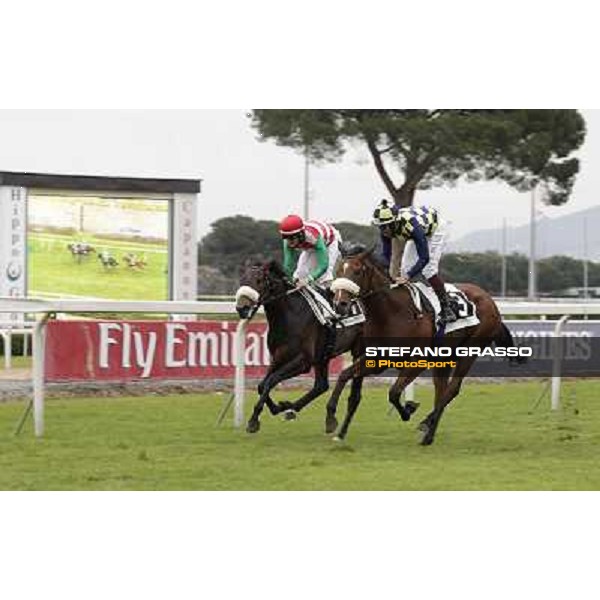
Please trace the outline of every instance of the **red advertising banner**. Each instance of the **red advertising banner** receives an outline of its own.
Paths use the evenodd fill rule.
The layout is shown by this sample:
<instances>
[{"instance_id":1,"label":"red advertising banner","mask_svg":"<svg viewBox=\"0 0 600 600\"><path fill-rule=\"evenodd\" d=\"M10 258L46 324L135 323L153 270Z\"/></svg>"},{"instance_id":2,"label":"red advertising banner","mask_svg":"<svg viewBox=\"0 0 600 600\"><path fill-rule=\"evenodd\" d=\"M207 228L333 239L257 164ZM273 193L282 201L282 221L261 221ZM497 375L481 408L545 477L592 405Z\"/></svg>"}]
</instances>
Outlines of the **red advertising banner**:
<instances>
[{"instance_id":1,"label":"red advertising banner","mask_svg":"<svg viewBox=\"0 0 600 600\"><path fill-rule=\"evenodd\" d=\"M71 381L116 381L165 379L233 379L235 369L234 344L237 323L206 321L193 322L109 321L51 321L47 327L45 368L46 380L50 382ZM262 323L253 323L248 326L246 337L246 377L259 378L265 374L270 361L267 345L267 325ZM343 360L339 358L332 361L331 372L336 375L342 370Z\"/></svg>"}]
</instances>

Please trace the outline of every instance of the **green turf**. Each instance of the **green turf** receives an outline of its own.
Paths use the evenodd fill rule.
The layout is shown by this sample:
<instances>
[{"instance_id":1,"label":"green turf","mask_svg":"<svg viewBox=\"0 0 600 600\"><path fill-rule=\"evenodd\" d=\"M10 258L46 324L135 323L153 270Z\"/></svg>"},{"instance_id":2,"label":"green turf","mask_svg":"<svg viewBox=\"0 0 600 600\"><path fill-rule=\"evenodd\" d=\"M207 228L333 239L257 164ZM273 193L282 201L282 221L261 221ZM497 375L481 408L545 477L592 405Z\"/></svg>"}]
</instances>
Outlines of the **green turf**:
<instances>
[{"instance_id":1,"label":"green turf","mask_svg":"<svg viewBox=\"0 0 600 600\"><path fill-rule=\"evenodd\" d=\"M0 489L9 490L564 490L600 490L600 462L597 457L600 438L600 382L565 383L565 408L557 414L550 411L547 400L532 410L541 388L540 382L497 385L467 384L463 394L446 414L434 447L419 447L414 424L407 425L388 415L384 388L368 390L346 445L336 445L322 433L323 402L319 402L293 424L264 415L262 431L255 437L233 430L229 422L220 429L214 425L224 398L218 395L108 399L50 400L47 404L47 437L41 441L33 439L30 423L19 439L11 436L23 406L17 403L0 405ZM418 399L430 407L430 388L421 388ZM277 398L292 396L285 392Z\"/></svg>"},{"instance_id":2,"label":"green turf","mask_svg":"<svg viewBox=\"0 0 600 600\"><path fill-rule=\"evenodd\" d=\"M168 279L167 272L168 256L164 247L136 242L101 240L87 235L85 241L93 245L98 251L107 250L116 257L120 265L112 270L104 268L94 253L80 262L73 258L67 247L70 242L79 241L75 238L45 233L41 234L30 233L28 245L29 253L29 281L28 285L31 295L50 294L61 294L90 297L130 300L166 300L168 293ZM131 251L140 256L147 256L148 266L142 271L134 271L125 266L122 257Z\"/></svg>"}]
</instances>

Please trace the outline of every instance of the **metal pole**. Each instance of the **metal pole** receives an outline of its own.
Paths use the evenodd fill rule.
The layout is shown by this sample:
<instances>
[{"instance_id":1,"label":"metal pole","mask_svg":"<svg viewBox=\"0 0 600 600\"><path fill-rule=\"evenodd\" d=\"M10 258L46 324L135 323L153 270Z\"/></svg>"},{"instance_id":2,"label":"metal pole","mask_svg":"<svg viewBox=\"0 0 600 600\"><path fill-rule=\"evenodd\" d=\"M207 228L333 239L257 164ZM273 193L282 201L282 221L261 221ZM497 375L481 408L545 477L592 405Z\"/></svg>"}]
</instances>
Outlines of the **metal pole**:
<instances>
[{"instance_id":1,"label":"metal pole","mask_svg":"<svg viewBox=\"0 0 600 600\"><path fill-rule=\"evenodd\" d=\"M236 331L234 348L235 356L235 377L234 400L235 405L234 414L234 427L239 428L243 426L245 419L244 411L245 397L245 348L247 320L241 320Z\"/></svg>"},{"instance_id":2,"label":"metal pole","mask_svg":"<svg viewBox=\"0 0 600 600\"><path fill-rule=\"evenodd\" d=\"M221 412L218 417L216 424L218 428L223 422L233 403L235 397L235 393L231 393L223 407Z\"/></svg>"},{"instance_id":3,"label":"metal pole","mask_svg":"<svg viewBox=\"0 0 600 600\"><path fill-rule=\"evenodd\" d=\"M79 230L80 234L84 234L84 206L82 202L79 207L80 208L79 221Z\"/></svg>"},{"instance_id":4,"label":"metal pole","mask_svg":"<svg viewBox=\"0 0 600 600\"><path fill-rule=\"evenodd\" d=\"M587 221L585 218L583 221L583 278L584 298L588 300L589 292L589 275L588 252L587 227Z\"/></svg>"},{"instance_id":5,"label":"metal pole","mask_svg":"<svg viewBox=\"0 0 600 600\"><path fill-rule=\"evenodd\" d=\"M506 217L503 221L502 249L502 261L501 284L501 296L506 299L507 293L507 222Z\"/></svg>"},{"instance_id":6,"label":"metal pole","mask_svg":"<svg viewBox=\"0 0 600 600\"><path fill-rule=\"evenodd\" d=\"M531 194L530 232L530 246L529 269L529 283L528 300L535 300L537 295L536 282L536 240L535 205L536 201L535 194L535 187L533 187Z\"/></svg>"},{"instance_id":7,"label":"metal pole","mask_svg":"<svg viewBox=\"0 0 600 600\"><path fill-rule=\"evenodd\" d=\"M16 427L14 432L14 436L19 436L21 433L27 419L30 413L32 408L33 401L31 398L27 403L25 410L22 415Z\"/></svg>"},{"instance_id":8,"label":"metal pole","mask_svg":"<svg viewBox=\"0 0 600 600\"><path fill-rule=\"evenodd\" d=\"M310 216L310 158L308 148L305 148L305 162L304 185L304 210L303 212L304 220L309 220Z\"/></svg>"}]
</instances>

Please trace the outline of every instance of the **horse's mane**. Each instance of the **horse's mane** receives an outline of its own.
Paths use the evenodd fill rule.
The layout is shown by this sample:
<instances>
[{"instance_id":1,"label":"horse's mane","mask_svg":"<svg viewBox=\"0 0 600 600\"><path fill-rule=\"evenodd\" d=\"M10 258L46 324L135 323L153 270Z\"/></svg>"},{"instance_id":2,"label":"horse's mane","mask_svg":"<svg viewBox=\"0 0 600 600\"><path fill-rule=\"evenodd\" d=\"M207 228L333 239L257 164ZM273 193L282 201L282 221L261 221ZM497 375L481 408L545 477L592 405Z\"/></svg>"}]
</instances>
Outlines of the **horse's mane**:
<instances>
[{"instance_id":1,"label":"horse's mane","mask_svg":"<svg viewBox=\"0 0 600 600\"><path fill-rule=\"evenodd\" d=\"M343 258L348 258L355 257L367 251L367 246L361 243L357 243L348 241L344 241L340 246L340 251Z\"/></svg>"},{"instance_id":2,"label":"horse's mane","mask_svg":"<svg viewBox=\"0 0 600 600\"><path fill-rule=\"evenodd\" d=\"M344 242L341 249L343 258L357 258L368 263L373 266L378 273L383 276L386 280L391 281L388 266L385 260L382 256L375 252L375 247L368 248L363 244Z\"/></svg>"},{"instance_id":3,"label":"horse's mane","mask_svg":"<svg viewBox=\"0 0 600 600\"><path fill-rule=\"evenodd\" d=\"M389 269L387 265L382 258L377 254L372 251L366 255L366 259L370 262L377 272L383 276L387 280L391 282L392 279L389 273Z\"/></svg>"},{"instance_id":4,"label":"horse's mane","mask_svg":"<svg viewBox=\"0 0 600 600\"><path fill-rule=\"evenodd\" d=\"M282 266L277 260L272 260L266 261L260 258L255 257L247 260L244 265L240 270L242 274L244 269L258 269L262 270L287 284L290 283L289 279Z\"/></svg>"},{"instance_id":5,"label":"horse's mane","mask_svg":"<svg viewBox=\"0 0 600 600\"><path fill-rule=\"evenodd\" d=\"M289 279L282 266L277 260L272 260L264 266L268 267L269 273L270 273L276 276L287 283L288 278Z\"/></svg>"}]
</instances>

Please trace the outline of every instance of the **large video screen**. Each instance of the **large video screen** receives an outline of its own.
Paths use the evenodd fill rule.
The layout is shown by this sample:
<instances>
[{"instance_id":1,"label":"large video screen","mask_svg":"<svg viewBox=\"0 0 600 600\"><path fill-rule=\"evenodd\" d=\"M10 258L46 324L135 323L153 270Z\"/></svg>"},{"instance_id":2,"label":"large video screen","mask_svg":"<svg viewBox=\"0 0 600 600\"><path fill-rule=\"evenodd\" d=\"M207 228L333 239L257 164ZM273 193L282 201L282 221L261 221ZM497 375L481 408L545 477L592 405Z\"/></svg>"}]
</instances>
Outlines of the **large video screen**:
<instances>
[{"instance_id":1,"label":"large video screen","mask_svg":"<svg viewBox=\"0 0 600 600\"><path fill-rule=\"evenodd\" d=\"M30 195L28 209L28 290L30 296L39 298L141 300L168 300L168 257L169 201L163 200L81 197L41 195Z\"/></svg>"}]
</instances>

